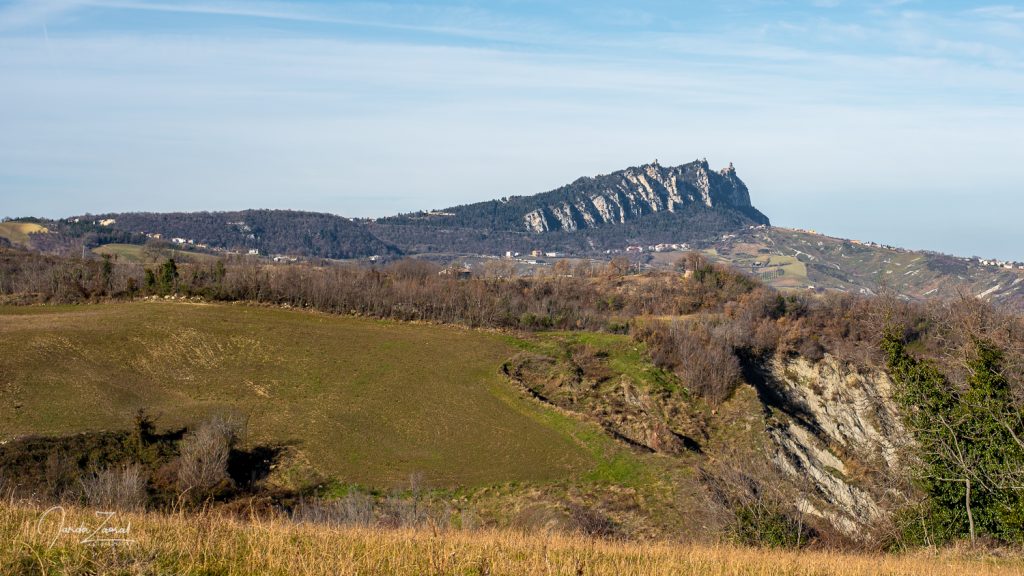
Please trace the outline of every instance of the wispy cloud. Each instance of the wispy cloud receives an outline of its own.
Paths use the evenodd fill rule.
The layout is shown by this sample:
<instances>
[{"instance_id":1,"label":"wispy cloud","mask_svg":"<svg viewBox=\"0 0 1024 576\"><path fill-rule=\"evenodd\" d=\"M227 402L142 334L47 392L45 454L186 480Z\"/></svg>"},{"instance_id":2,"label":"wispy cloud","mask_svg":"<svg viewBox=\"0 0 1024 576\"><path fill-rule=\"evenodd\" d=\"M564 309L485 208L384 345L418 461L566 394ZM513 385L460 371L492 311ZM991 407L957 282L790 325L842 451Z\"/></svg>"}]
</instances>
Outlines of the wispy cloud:
<instances>
[{"instance_id":1,"label":"wispy cloud","mask_svg":"<svg viewBox=\"0 0 1024 576\"><path fill-rule=\"evenodd\" d=\"M986 6L973 9L971 12L978 15L994 18L1020 20L1024 20L1024 11L1018 7L1010 5L994 5L992 6Z\"/></svg>"},{"instance_id":2,"label":"wispy cloud","mask_svg":"<svg viewBox=\"0 0 1024 576\"><path fill-rule=\"evenodd\" d=\"M0 30L8 30L27 27L38 28L44 26L47 21L72 10L79 6L78 0L17 0L5 6L0 6Z\"/></svg>"},{"instance_id":3,"label":"wispy cloud","mask_svg":"<svg viewBox=\"0 0 1024 576\"><path fill-rule=\"evenodd\" d=\"M83 10L97 10L160 13L263 20L284 22L331 25L354 28L395 30L483 40L531 42L551 37L543 23L525 21L519 18L500 18L486 11L469 9L441 4L407 4L400 10L383 3L347 3L273 2L250 0L212 2L200 1L163 2L156 0L18 0L0 15L0 26L7 29L39 25L45 18Z\"/></svg>"}]
</instances>

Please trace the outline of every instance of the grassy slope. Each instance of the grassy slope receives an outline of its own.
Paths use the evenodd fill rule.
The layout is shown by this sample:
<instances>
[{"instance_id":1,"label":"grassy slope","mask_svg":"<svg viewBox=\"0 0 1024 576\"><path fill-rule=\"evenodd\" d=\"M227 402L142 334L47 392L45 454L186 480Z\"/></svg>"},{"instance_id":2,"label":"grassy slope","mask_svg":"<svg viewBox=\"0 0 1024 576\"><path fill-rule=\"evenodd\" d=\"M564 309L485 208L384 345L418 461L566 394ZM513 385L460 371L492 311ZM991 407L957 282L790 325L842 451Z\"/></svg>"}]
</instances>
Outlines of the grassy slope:
<instances>
[{"instance_id":1,"label":"grassy slope","mask_svg":"<svg viewBox=\"0 0 1024 576\"><path fill-rule=\"evenodd\" d=\"M142 262L147 260L145 253L145 247L141 245L121 244L106 244L92 249L93 253L101 255L108 255L134 262Z\"/></svg>"},{"instance_id":2,"label":"grassy slope","mask_svg":"<svg viewBox=\"0 0 1024 576\"><path fill-rule=\"evenodd\" d=\"M422 472L432 485L481 484L510 481L545 481L594 472L603 457L593 443L579 441L589 430L523 398L498 373L497 366L514 351L507 337L459 328L405 324L245 306L162 303L113 304L78 307L0 308L0 437L29 433L60 433L127 426L136 408L147 407L165 425L185 424L212 412L237 411L248 415L250 442L295 441L314 467L343 481L382 487L401 483L413 472Z\"/></svg>"},{"instance_id":3,"label":"grassy slope","mask_svg":"<svg viewBox=\"0 0 1024 576\"><path fill-rule=\"evenodd\" d=\"M169 258L173 258L179 261L205 263L215 261L220 257L212 254L167 248L156 249L141 245L115 243L102 245L92 249L93 253L100 255L108 255L131 262L135 262L147 264L157 262L161 262Z\"/></svg>"},{"instance_id":4,"label":"grassy slope","mask_svg":"<svg viewBox=\"0 0 1024 576\"><path fill-rule=\"evenodd\" d=\"M35 233L45 233L49 231L46 228L38 224L21 222L0 222L0 237L9 240L12 244L23 245L29 241L28 235Z\"/></svg>"},{"instance_id":5,"label":"grassy slope","mask_svg":"<svg viewBox=\"0 0 1024 576\"><path fill-rule=\"evenodd\" d=\"M896 575L1015 575L1024 573L1020 560L987 556L981 553L929 552L900 556L820 552L797 552L664 543L633 543L545 533L388 530L301 525L278 519L249 522L209 514L187 517L176 515L117 515L107 521L107 528L129 530L116 536L133 542L114 546L81 544L88 535L60 533L61 513L43 514L42 508L12 507L0 501L0 572L15 574L77 574L92 573L206 575L242 576L251 574L326 575L352 574L369 575L477 574L502 575L538 574L641 575L805 576L818 575L855 576ZM71 509L63 519L63 526L96 528L100 522L91 511Z\"/></svg>"}]
</instances>

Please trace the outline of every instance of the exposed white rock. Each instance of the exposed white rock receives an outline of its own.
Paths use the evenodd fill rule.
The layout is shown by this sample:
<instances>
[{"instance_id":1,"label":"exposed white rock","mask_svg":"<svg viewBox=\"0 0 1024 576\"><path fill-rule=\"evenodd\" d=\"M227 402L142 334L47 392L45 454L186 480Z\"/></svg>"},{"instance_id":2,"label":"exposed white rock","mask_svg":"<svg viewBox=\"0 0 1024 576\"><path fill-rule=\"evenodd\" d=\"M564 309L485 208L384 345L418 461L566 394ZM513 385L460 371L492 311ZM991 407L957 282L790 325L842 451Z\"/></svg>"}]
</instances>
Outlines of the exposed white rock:
<instances>
[{"instance_id":1,"label":"exposed white rock","mask_svg":"<svg viewBox=\"0 0 1024 576\"><path fill-rule=\"evenodd\" d=\"M670 168L654 164L624 170L611 175L579 180L573 184L578 187L579 192L558 190L559 197L524 216L524 227L533 232L541 232L553 229L574 230L612 222L623 223L649 213L667 211L674 212L688 204L699 202L710 208L728 206L750 208L749 192L731 167L712 173L705 160Z\"/></svg>"},{"instance_id":2,"label":"exposed white rock","mask_svg":"<svg viewBox=\"0 0 1024 576\"><path fill-rule=\"evenodd\" d=\"M896 470L901 466L900 449L911 442L891 399L892 381L883 371L860 371L828 354L821 361L812 362L804 358L792 359L777 356L766 367L767 386L798 414L790 418L786 425L773 427L768 433L775 446L775 462L797 483L810 483L822 502L817 507L823 517L852 537L862 537L862 526L879 519L883 513L875 496L863 488L850 483L846 477L848 465L842 458L852 459L862 463L876 463Z\"/></svg>"},{"instance_id":3,"label":"exposed white rock","mask_svg":"<svg viewBox=\"0 0 1024 576\"><path fill-rule=\"evenodd\" d=\"M592 198L591 203L597 211L603 222L614 222L616 219L610 202L605 196L601 195ZM616 208L620 208L617 205L616 203Z\"/></svg>"},{"instance_id":4,"label":"exposed white rock","mask_svg":"<svg viewBox=\"0 0 1024 576\"><path fill-rule=\"evenodd\" d=\"M608 198L615 204L618 215L618 219L619 223L624 223L626 218L625 217L625 211L618 194L613 194Z\"/></svg>"},{"instance_id":5,"label":"exposed white rock","mask_svg":"<svg viewBox=\"0 0 1024 576\"><path fill-rule=\"evenodd\" d=\"M572 231L577 229L576 223L572 215L571 209L568 203L563 203L559 206L553 206L549 208L560 224L562 229Z\"/></svg>"},{"instance_id":6,"label":"exposed white rock","mask_svg":"<svg viewBox=\"0 0 1024 576\"><path fill-rule=\"evenodd\" d=\"M788 401L803 406L815 417L817 426L832 444L842 446L852 452L872 451L874 455L879 456L890 466L898 465L898 448L910 440L891 399L892 383L888 375L880 371L865 374L827 354L823 360L813 363L804 358L792 359L775 358L770 365L771 374L781 386L777 391L783 393Z\"/></svg>"},{"instance_id":7,"label":"exposed white rock","mask_svg":"<svg viewBox=\"0 0 1024 576\"><path fill-rule=\"evenodd\" d=\"M636 175L627 173L627 179L636 186L636 191L644 205L648 206L654 212L659 211L661 202L659 197L647 179L645 175L641 173Z\"/></svg>"},{"instance_id":8,"label":"exposed white rock","mask_svg":"<svg viewBox=\"0 0 1024 576\"><path fill-rule=\"evenodd\" d=\"M683 204L683 199L679 189L677 177L674 173L665 184L669 194L667 205L667 209L672 212L675 212L675 207Z\"/></svg>"},{"instance_id":9,"label":"exposed white rock","mask_svg":"<svg viewBox=\"0 0 1024 576\"><path fill-rule=\"evenodd\" d=\"M802 484L808 489L813 491L819 500L827 503L827 507L814 506L811 512L824 518L848 535L856 537L862 532L862 527L879 519L883 513L869 493L846 482L842 475L845 471L845 465L803 427L791 423L785 428L774 428L768 431L777 448L773 459L778 466L795 480L798 487Z\"/></svg>"},{"instance_id":10,"label":"exposed white rock","mask_svg":"<svg viewBox=\"0 0 1024 576\"><path fill-rule=\"evenodd\" d=\"M998 284L993 287L978 294L976 298L984 298L992 294L1000 289L1001 285Z\"/></svg>"},{"instance_id":11,"label":"exposed white rock","mask_svg":"<svg viewBox=\"0 0 1024 576\"><path fill-rule=\"evenodd\" d=\"M527 213L524 217L524 221L528 230L535 232L543 232L549 230L549 227L545 216L542 209L538 209Z\"/></svg>"},{"instance_id":12,"label":"exposed white rock","mask_svg":"<svg viewBox=\"0 0 1024 576\"><path fill-rule=\"evenodd\" d=\"M596 220L590 212L589 208L584 201L580 200L575 203L574 205L579 213L580 213L587 227L592 226L596 224Z\"/></svg>"},{"instance_id":13,"label":"exposed white rock","mask_svg":"<svg viewBox=\"0 0 1024 576\"><path fill-rule=\"evenodd\" d=\"M710 180L706 169L701 165L699 165L696 170L695 186L700 193L702 202L708 207L713 207L714 205L710 192Z\"/></svg>"}]
</instances>

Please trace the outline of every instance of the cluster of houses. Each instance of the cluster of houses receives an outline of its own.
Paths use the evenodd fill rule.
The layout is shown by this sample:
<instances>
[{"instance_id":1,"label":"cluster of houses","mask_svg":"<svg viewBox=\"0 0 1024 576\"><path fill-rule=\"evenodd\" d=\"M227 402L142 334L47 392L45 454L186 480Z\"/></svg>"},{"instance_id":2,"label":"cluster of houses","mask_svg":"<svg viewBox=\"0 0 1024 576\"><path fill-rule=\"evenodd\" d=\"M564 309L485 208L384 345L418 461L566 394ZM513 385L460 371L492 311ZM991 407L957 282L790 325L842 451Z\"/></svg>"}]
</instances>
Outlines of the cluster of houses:
<instances>
[{"instance_id":1,"label":"cluster of houses","mask_svg":"<svg viewBox=\"0 0 1024 576\"><path fill-rule=\"evenodd\" d=\"M823 235L816 231L817 230L810 229L796 228L792 228L793 231L807 234L816 235Z\"/></svg>"},{"instance_id":2,"label":"cluster of houses","mask_svg":"<svg viewBox=\"0 0 1024 576\"><path fill-rule=\"evenodd\" d=\"M170 239L173 244L193 246L197 248L217 250L216 248L210 248L207 244L195 242L193 239L187 239L180 237L175 237ZM162 238L160 234L156 233L151 234L147 232L146 236L150 238L158 239Z\"/></svg>"},{"instance_id":3,"label":"cluster of houses","mask_svg":"<svg viewBox=\"0 0 1024 576\"><path fill-rule=\"evenodd\" d=\"M555 258L564 257L564 253L553 251L531 250L528 256L536 258L543 257ZM512 251L506 251L504 257L507 259L519 258L523 255L521 253Z\"/></svg>"},{"instance_id":4,"label":"cluster of houses","mask_svg":"<svg viewBox=\"0 0 1024 576\"><path fill-rule=\"evenodd\" d=\"M192 247L230 255L236 255L241 253L226 249L221 247L211 246L205 243L197 242L194 239L181 237L173 237L168 240L173 244L184 247ZM162 233L145 233L145 237L156 240L163 240ZM295 259L282 256L277 256L273 258L275 262L295 261ZM246 255L260 255L260 250L254 248L247 250Z\"/></svg>"},{"instance_id":5,"label":"cluster of houses","mask_svg":"<svg viewBox=\"0 0 1024 576\"><path fill-rule=\"evenodd\" d=\"M504 259L515 259L522 263L529 264L541 264L545 262L539 258L545 257L552 258L557 258L566 257L565 253L554 251L544 251L535 249L530 251L528 254L523 254L513 251L506 251L504 255Z\"/></svg>"},{"instance_id":6,"label":"cluster of houses","mask_svg":"<svg viewBox=\"0 0 1024 576\"><path fill-rule=\"evenodd\" d=\"M822 237L834 240L843 241L855 245L873 248L879 248L902 253L910 252L910 250L896 246L869 241L864 241L853 239L847 239L826 235L812 229L792 228L793 231ZM819 246L823 245L820 241Z\"/></svg>"},{"instance_id":7,"label":"cluster of houses","mask_svg":"<svg viewBox=\"0 0 1024 576\"><path fill-rule=\"evenodd\" d=\"M660 244L644 246L642 245L631 245L626 247L624 251L627 253L634 253L653 252L657 253L679 251L686 251L690 249L689 243L661 243ZM606 254L618 253L619 251L605 250Z\"/></svg>"},{"instance_id":8,"label":"cluster of houses","mask_svg":"<svg viewBox=\"0 0 1024 576\"><path fill-rule=\"evenodd\" d=\"M983 266L995 267L1013 270L1013 269L1020 270L1024 270L1024 262L1008 261L993 259L991 260L978 258L974 259L977 263Z\"/></svg>"},{"instance_id":9,"label":"cluster of houses","mask_svg":"<svg viewBox=\"0 0 1024 576\"><path fill-rule=\"evenodd\" d=\"M194 239L188 239L181 237L174 237L169 240L175 245L184 246L189 246L221 253L236 255L240 252L228 250L220 247L212 247L204 243L195 242ZM247 249L247 255L260 255L260 250L255 248ZM157 233L146 233L146 237L154 239L161 239L161 234ZM275 262L280 261L275 256Z\"/></svg>"},{"instance_id":10,"label":"cluster of houses","mask_svg":"<svg viewBox=\"0 0 1024 576\"><path fill-rule=\"evenodd\" d=\"M892 251L901 252L910 252L907 249L899 247L886 244L881 244L876 242L870 241L850 240L850 243L857 245L869 247L874 248L880 248Z\"/></svg>"},{"instance_id":11,"label":"cluster of houses","mask_svg":"<svg viewBox=\"0 0 1024 576\"><path fill-rule=\"evenodd\" d=\"M444 276L450 276L462 279L469 278L472 274L470 267L461 263L454 263L438 272L439 275Z\"/></svg>"},{"instance_id":12,"label":"cluster of houses","mask_svg":"<svg viewBox=\"0 0 1024 576\"><path fill-rule=\"evenodd\" d=\"M184 247L187 246L229 255L237 255L241 252L226 249L221 247L211 246L205 243L197 242L194 239L181 237L173 237L168 240L173 244ZM252 230L243 222L229 222L228 226L238 226L243 232ZM296 259L283 256L276 256L273 258L275 262L292 262ZM152 239L159 240L163 239L161 233L146 233L145 236ZM260 250L256 248L246 250L245 254L253 256L260 256ZM251 233L247 236L251 239L255 239L255 235Z\"/></svg>"},{"instance_id":13,"label":"cluster of houses","mask_svg":"<svg viewBox=\"0 0 1024 576\"><path fill-rule=\"evenodd\" d=\"M116 223L116 219L101 219L99 220L93 220L91 224L107 227L111 226ZM66 221L70 223L79 223L83 220L80 218L68 218Z\"/></svg>"},{"instance_id":14,"label":"cluster of houses","mask_svg":"<svg viewBox=\"0 0 1024 576\"><path fill-rule=\"evenodd\" d=\"M678 251L686 251L690 250L690 245L686 243L660 243L653 245L633 245L627 246L623 249L610 249L603 251L607 255L611 255L624 253L631 254L648 252L655 253ZM545 262L539 258L562 258L568 256L565 253L556 251L545 251L535 249L526 254L510 250L505 252L504 258L509 259L516 259L523 263L530 264L539 264Z\"/></svg>"}]
</instances>

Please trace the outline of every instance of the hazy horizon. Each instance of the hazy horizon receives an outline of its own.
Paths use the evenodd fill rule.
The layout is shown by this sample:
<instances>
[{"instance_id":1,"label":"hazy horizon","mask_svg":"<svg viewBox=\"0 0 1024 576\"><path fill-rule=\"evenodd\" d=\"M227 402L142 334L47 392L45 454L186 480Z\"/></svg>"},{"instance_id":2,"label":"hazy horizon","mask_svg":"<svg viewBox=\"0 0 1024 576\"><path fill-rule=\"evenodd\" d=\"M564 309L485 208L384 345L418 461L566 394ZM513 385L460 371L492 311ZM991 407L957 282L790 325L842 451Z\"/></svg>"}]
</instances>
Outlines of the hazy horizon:
<instances>
[{"instance_id":1,"label":"hazy horizon","mask_svg":"<svg viewBox=\"0 0 1024 576\"><path fill-rule=\"evenodd\" d=\"M373 217L547 191L577 179L652 161L675 165L706 157L716 170L733 161L755 204L778 226L810 228L832 235L959 254L1024 260L1020 182L1024 172L1024 9L1019 3L783 1L748 0L686 5L655 0L632 3L625 9L610 2L267 2L247 0L168 2L134 0L0 1L0 105L5 111L0 140L0 216L64 217L89 212L237 210L258 207L321 211L352 217Z\"/></svg>"}]
</instances>

